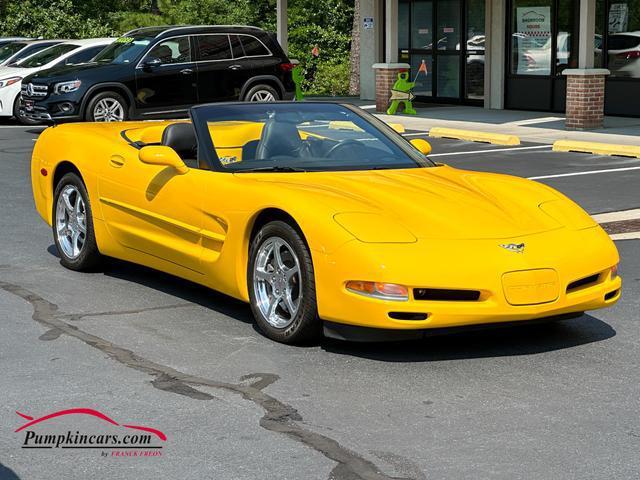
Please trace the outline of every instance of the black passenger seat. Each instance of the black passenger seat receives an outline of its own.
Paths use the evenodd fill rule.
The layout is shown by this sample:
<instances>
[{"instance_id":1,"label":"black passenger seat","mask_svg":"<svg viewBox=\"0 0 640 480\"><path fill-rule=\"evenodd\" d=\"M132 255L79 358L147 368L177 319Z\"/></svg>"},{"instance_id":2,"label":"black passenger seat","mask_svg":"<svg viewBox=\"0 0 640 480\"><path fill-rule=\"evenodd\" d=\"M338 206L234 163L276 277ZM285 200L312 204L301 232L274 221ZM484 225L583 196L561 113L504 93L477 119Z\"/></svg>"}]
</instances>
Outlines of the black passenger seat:
<instances>
[{"instance_id":1,"label":"black passenger seat","mask_svg":"<svg viewBox=\"0 0 640 480\"><path fill-rule=\"evenodd\" d=\"M180 157L189 168L200 168L198 161L198 153L197 140L194 128L191 123L174 123L167 126L164 130L162 135L161 144L172 148Z\"/></svg>"}]
</instances>

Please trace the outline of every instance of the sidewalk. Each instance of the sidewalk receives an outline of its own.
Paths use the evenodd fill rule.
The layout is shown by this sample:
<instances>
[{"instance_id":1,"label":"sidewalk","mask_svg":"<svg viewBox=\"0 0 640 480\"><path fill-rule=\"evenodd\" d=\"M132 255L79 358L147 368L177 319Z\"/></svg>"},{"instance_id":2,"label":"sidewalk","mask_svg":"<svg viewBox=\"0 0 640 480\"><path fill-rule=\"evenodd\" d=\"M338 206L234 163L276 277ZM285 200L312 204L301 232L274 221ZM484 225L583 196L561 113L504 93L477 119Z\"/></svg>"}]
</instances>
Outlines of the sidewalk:
<instances>
[{"instance_id":1,"label":"sidewalk","mask_svg":"<svg viewBox=\"0 0 640 480\"><path fill-rule=\"evenodd\" d=\"M564 115L556 113L509 110L491 110L480 107L430 104L416 104L417 115L397 115L375 114L386 122L403 124L406 129L427 131L433 127L442 127L516 135L524 142L551 144L558 140L574 140L640 146L640 118L616 117L605 117L605 126L601 129L586 131L566 131L564 125ZM354 104L372 113L375 109L374 102L361 100L356 97L344 97L328 98L317 98L317 100L327 100Z\"/></svg>"}]
</instances>

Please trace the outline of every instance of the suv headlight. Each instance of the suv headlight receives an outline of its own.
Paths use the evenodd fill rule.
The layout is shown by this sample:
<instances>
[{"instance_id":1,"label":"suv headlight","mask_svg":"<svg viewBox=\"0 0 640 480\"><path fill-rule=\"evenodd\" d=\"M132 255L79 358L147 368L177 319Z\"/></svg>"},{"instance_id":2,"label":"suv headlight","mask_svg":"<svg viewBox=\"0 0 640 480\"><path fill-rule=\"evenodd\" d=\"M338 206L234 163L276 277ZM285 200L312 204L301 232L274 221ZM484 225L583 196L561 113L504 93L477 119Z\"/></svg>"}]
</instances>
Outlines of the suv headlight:
<instances>
[{"instance_id":1,"label":"suv headlight","mask_svg":"<svg viewBox=\"0 0 640 480\"><path fill-rule=\"evenodd\" d=\"M61 82L54 85L54 94L64 94L73 92L79 89L81 85L81 80L75 80L73 81Z\"/></svg>"},{"instance_id":2,"label":"suv headlight","mask_svg":"<svg viewBox=\"0 0 640 480\"><path fill-rule=\"evenodd\" d=\"M1 88L20 82L22 79L22 77L9 77L11 78L1 79L0 82L0 88Z\"/></svg>"}]
</instances>

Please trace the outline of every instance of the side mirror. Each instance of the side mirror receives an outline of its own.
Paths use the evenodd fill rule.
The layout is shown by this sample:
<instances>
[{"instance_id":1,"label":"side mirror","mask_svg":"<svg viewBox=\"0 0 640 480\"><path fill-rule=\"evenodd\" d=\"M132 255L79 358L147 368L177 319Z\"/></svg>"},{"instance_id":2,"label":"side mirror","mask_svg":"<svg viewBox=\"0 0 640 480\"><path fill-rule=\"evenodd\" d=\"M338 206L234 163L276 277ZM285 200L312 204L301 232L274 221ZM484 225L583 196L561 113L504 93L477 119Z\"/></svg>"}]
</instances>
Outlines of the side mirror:
<instances>
[{"instance_id":1,"label":"side mirror","mask_svg":"<svg viewBox=\"0 0 640 480\"><path fill-rule=\"evenodd\" d=\"M151 57L143 62L143 68L149 70L155 67L159 67L162 63L161 59L156 57Z\"/></svg>"},{"instance_id":2,"label":"side mirror","mask_svg":"<svg viewBox=\"0 0 640 480\"><path fill-rule=\"evenodd\" d=\"M153 165L173 167L180 175L187 173L189 169L184 163L177 153L170 147L167 146L151 145L142 148L139 152L139 157L140 161L146 164Z\"/></svg>"},{"instance_id":3,"label":"side mirror","mask_svg":"<svg viewBox=\"0 0 640 480\"><path fill-rule=\"evenodd\" d=\"M413 146L415 148L423 154L425 155L429 155L430 154L432 149L430 144L426 140L417 138L415 139L410 140L410 142Z\"/></svg>"}]
</instances>

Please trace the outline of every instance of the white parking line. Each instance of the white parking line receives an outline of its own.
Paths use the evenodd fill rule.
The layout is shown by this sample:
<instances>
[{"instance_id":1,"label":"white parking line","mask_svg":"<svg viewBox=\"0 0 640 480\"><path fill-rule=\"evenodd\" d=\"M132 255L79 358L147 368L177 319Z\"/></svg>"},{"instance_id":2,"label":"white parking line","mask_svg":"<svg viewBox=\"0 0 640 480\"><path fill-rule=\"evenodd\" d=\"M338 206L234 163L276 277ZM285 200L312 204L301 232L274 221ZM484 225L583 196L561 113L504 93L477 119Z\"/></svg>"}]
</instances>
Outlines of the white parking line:
<instances>
[{"instance_id":1,"label":"white parking line","mask_svg":"<svg viewBox=\"0 0 640 480\"><path fill-rule=\"evenodd\" d=\"M577 172L568 173L551 175L528 177L528 179L535 180L545 179L566 177L586 175L627 171L634 170L640 170L640 165L635 167L631 167L608 169L596 170Z\"/></svg>"},{"instance_id":2,"label":"white parking line","mask_svg":"<svg viewBox=\"0 0 640 480\"><path fill-rule=\"evenodd\" d=\"M609 222L629 220L640 219L640 207L635 209L629 209L620 211L610 212L592 215L592 218L599 223L604 223Z\"/></svg>"},{"instance_id":3,"label":"white parking line","mask_svg":"<svg viewBox=\"0 0 640 480\"><path fill-rule=\"evenodd\" d=\"M625 232L627 233L614 234L610 235L610 238L615 241L618 240L631 240L640 239L640 232Z\"/></svg>"},{"instance_id":4,"label":"white parking line","mask_svg":"<svg viewBox=\"0 0 640 480\"><path fill-rule=\"evenodd\" d=\"M552 145L539 145L537 146L518 147L510 148L497 148L493 149L489 148L488 149L472 151L452 152L443 153L435 154L429 154L429 157L450 156L459 155L476 154L480 154L498 152L510 151L525 150L542 149L546 148L548 149L552 148Z\"/></svg>"}]
</instances>

